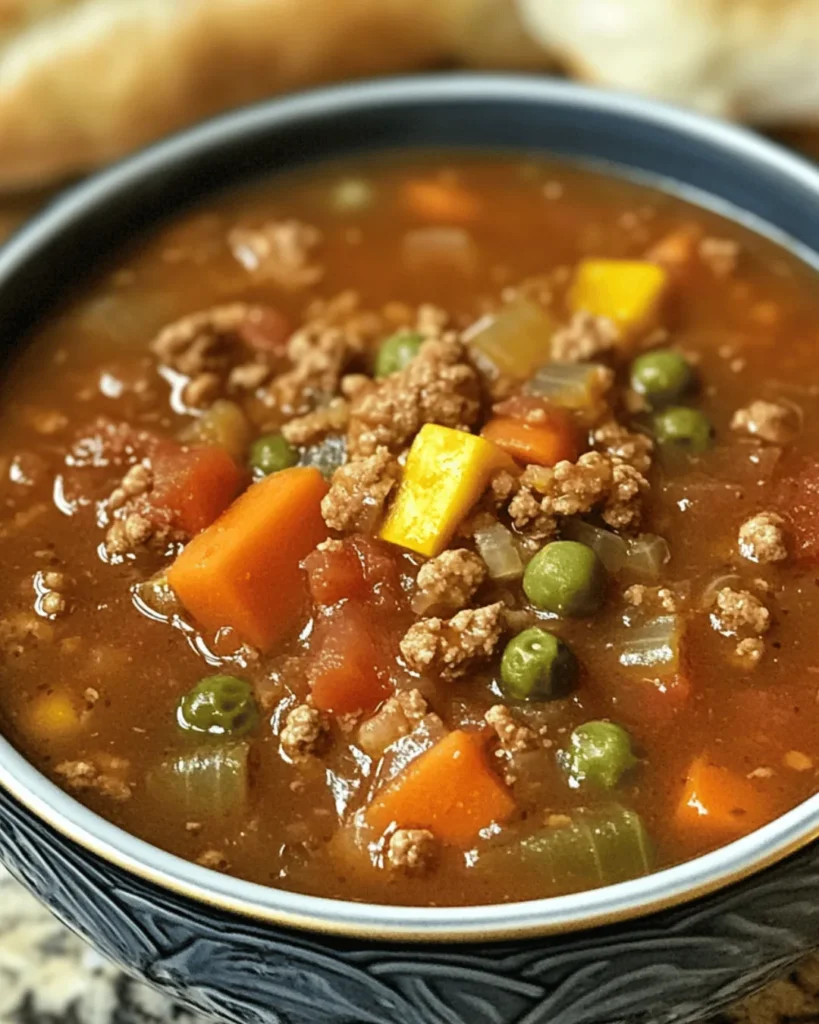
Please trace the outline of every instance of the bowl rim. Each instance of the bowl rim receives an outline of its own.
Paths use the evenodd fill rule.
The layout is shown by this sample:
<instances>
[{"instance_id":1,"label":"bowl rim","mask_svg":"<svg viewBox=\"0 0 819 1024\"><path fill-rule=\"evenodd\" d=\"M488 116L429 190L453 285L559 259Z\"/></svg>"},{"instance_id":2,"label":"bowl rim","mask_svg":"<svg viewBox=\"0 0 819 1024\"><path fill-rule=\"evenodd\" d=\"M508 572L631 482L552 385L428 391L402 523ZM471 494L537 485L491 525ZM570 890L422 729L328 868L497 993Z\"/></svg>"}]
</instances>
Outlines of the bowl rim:
<instances>
[{"instance_id":1,"label":"bowl rim","mask_svg":"<svg viewBox=\"0 0 819 1024\"><path fill-rule=\"evenodd\" d=\"M0 785L34 815L85 850L154 885L218 909L281 926L372 941L438 942L487 941L557 934L621 922L690 901L747 878L813 842L819 835L819 793L759 830L707 854L638 879L575 894L506 904L433 908L359 903L306 895L252 883L198 866L133 836L82 805L41 774L4 737L0 736ZM21 228L0 251L0 288L51 239L128 188L191 152L205 152L214 138L229 144L260 128L275 129L319 115L393 108L420 103L501 101L566 107L640 120L644 125L668 128L713 147L736 160L749 160L819 196L819 169L748 130L654 101L548 78L508 74L444 73L337 85L273 100L219 116L149 147L77 185ZM816 263L814 251L791 238L791 247Z\"/></svg>"}]
</instances>

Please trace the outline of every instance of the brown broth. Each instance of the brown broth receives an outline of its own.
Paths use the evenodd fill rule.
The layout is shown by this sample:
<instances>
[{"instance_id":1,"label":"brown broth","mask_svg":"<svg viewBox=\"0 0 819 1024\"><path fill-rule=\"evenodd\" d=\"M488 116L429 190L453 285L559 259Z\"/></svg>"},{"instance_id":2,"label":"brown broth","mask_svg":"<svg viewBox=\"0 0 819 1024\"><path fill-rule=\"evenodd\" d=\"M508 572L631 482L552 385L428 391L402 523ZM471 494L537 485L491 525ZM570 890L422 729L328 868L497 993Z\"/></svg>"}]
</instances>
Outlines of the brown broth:
<instances>
[{"instance_id":1,"label":"brown broth","mask_svg":"<svg viewBox=\"0 0 819 1024\"><path fill-rule=\"evenodd\" d=\"M591 718L612 717L630 729L644 764L617 789L616 800L639 811L658 849L658 867L694 857L733 838L710 830L681 829L674 817L689 762L702 753L744 776L762 767L771 775L756 780L778 815L816 792L819 666L814 633L819 611L819 578L814 564L754 565L736 557L739 524L768 503L779 480L819 453L819 386L816 382L819 304L816 276L783 250L744 228L656 190L569 167L511 157L407 155L302 171L210 202L131 249L38 332L7 378L0 406L0 559L5 585L0 596L0 711L7 735L40 770L53 777L58 763L106 754L128 759L132 798L119 803L93 790L79 794L94 810L142 838L192 860L210 848L224 853L233 874L265 884L338 898L419 905L472 904L524 899L551 893L535 878L481 865L481 852L495 840L478 839L470 851L447 847L436 870L421 879L390 873L346 856L338 831L343 780L352 786L344 816L361 803L366 789L344 741L307 770L282 761L269 719L280 727L279 698L305 694L304 672L292 660L298 639L244 667L223 667L251 679L265 703L264 724L254 738L252 801L242 814L189 827L177 808L157 802L144 780L163 758L189 748L176 723L175 702L201 677L221 669L206 664L192 634L147 617L135 607L129 587L166 566L168 558L154 551L112 566L100 557L99 506L121 477L123 467L66 465L66 452L99 414L173 438L187 420L169 405L169 385L157 373L146 344L163 324L190 312L228 301L266 301L298 323L310 299L354 289L368 310L392 301L436 304L468 322L507 286L593 256L640 258L654 242L691 220L741 246L739 267L723 278L699 266L676 283L666 321L672 340L695 362L703 386L699 403L712 419L718 442L710 453L653 469L648 530L665 536L673 554L661 580L690 594L686 651L690 699L675 715L659 700L644 701L618 660L626 580L613 584L606 608L593 618L553 623L585 665L581 685L570 699L545 706L535 717L558 749L575 726ZM405 233L419 226L398 200L406 179L443 169L478 198L483 212L469 228L476 255L471 273L441 264L409 271L401 254ZM321 228L323 278L314 288L290 292L251 277L231 253L224 238L232 226L292 217ZM744 588L764 579L773 619L762 663L742 669L731 659L732 642L716 632L697 603L712 579L738 575ZM734 411L760 397L798 405L803 428L773 467L749 459L761 450L739 442L728 426ZM437 685L435 707L447 723L477 722L497 695L492 667L454 683ZM70 612L52 620L34 617L39 637L27 632L36 597L33 579L54 566L70 576ZM38 698L57 689L85 711L80 729L48 737L31 717ZM539 814L562 813L606 799L568 786L554 764L545 774ZM373 205L358 213L338 213L329 198L338 180L365 177L374 189ZM531 816L505 830L525 834L533 828ZM396 636L406 625L406 613L394 612ZM405 559L410 577L418 560Z\"/></svg>"}]
</instances>

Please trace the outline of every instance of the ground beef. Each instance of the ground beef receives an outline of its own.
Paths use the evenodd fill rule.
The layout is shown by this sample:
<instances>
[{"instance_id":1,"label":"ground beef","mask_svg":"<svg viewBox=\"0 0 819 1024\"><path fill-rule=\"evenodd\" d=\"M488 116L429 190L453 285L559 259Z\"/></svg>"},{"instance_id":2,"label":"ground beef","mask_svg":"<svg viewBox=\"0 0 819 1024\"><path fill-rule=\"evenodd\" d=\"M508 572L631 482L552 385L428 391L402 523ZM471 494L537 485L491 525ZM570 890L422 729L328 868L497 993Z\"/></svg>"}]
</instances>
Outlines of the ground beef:
<instances>
[{"instance_id":1,"label":"ground beef","mask_svg":"<svg viewBox=\"0 0 819 1024\"><path fill-rule=\"evenodd\" d=\"M304 414L317 405L326 404L338 391L342 377L349 363L364 352L383 330L383 321L377 315L361 310L357 294L345 291L328 302L313 303L307 311L304 325L294 333L288 341L286 353L291 368L273 378L267 390L266 399L288 417Z\"/></svg>"},{"instance_id":2,"label":"ground beef","mask_svg":"<svg viewBox=\"0 0 819 1024\"><path fill-rule=\"evenodd\" d=\"M758 637L766 633L770 627L770 612L760 600L748 591L736 591L726 586L715 595L715 608L710 615L715 628L724 633L730 635L747 632Z\"/></svg>"},{"instance_id":3,"label":"ground beef","mask_svg":"<svg viewBox=\"0 0 819 1024\"><path fill-rule=\"evenodd\" d=\"M324 276L323 268L314 261L315 252L322 240L321 232L316 228L293 219L281 221L271 220L256 228L238 226L228 233L228 243L236 259L256 277L271 280L280 287L290 290L302 289L316 284Z\"/></svg>"},{"instance_id":4,"label":"ground beef","mask_svg":"<svg viewBox=\"0 0 819 1024\"><path fill-rule=\"evenodd\" d=\"M775 512L760 512L744 522L740 528L738 538L740 554L745 558L758 563L771 563L785 560L788 555L784 526L785 522L784 518Z\"/></svg>"},{"instance_id":5,"label":"ground beef","mask_svg":"<svg viewBox=\"0 0 819 1024\"><path fill-rule=\"evenodd\" d=\"M499 704L492 707L485 713L485 720L496 732L502 748L509 753L517 753L538 748L541 744L537 732L527 725L519 722L515 719L508 707Z\"/></svg>"},{"instance_id":6,"label":"ground beef","mask_svg":"<svg viewBox=\"0 0 819 1024\"><path fill-rule=\"evenodd\" d=\"M372 384L359 392L352 404L347 448L353 453L370 454L382 445L397 453L407 445L425 423L434 423L456 428L470 428L477 420L479 413L479 391L477 374L468 363L463 345L453 338L427 340L421 347L418 354L405 369Z\"/></svg>"},{"instance_id":7,"label":"ground beef","mask_svg":"<svg viewBox=\"0 0 819 1024\"><path fill-rule=\"evenodd\" d=\"M541 504L541 497L536 495L531 487L524 484L519 488L509 504L508 512L516 529L526 537L533 540L544 541L554 536L557 531L557 521L555 516L543 512Z\"/></svg>"},{"instance_id":8,"label":"ground beef","mask_svg":"<svg viewBox=\"0 0 819 1024\"><path fill-rule=\"evenodd\" d=\"M437 854L437 844L433 833L425 829L398 829L390 837L387 849L387 865L396 870L401 870L411 873L420 873L429 869L433 864Z\"/></svg>"},{"instance_id":9,"label":"ground beef","mask_svg":"<svg viewBox=\"0 0 819 1024\"><path fill-rule=\"evenodd\" d=\"M151 343L150 348L160 363L189 379L182 396L186 404L195 408L206 407L221 394L237 390L255 390L271 376L280 360L282 347L288 331L287 322L271 307L234 303L190 314L163 328Z\"/></svg>"},{"instance_id":10,"label":"ground beef","mask_svg":"<svg viewBox=\"0 0 819 1024\"><path fill-rule=\"evenodd\" d=\"M666 587L651 587L641 584L633 584L625 590L623 596L626 602L634 607L648 608L668 614L672 614L680 609L680 599L674 591Z\"/></svg>"},{"instance_id":11,"label":"ground beef","mask_svg":"<svg viewBox=\"0 0 819 1024\"><path fill-rule=\"evenodd\" d=\"M478 555L466 549L454 549L446 551L422 565L416 579L417 590L413 606L417 611L442 610L454 611L464 608L486 577L486 566Z\"/></svg>"},{"instance_id":12,"label":"ground beef","mask_svg":"<svg viewBox=\"0 0 819 1024\"><path fill-rule=\"evenodd\" d=\"M630 465L641 474L646 474L651 466L654 441L646 435L632 432L614 420L610 420L593 431L593 442L607 454Z\"/></svg>"},{"instance_id":13,"label":"ground beef","mask_svg":"<svg viewBox=\"0 0 819 1024\"><path fill-rule=\"evenodd\" d=\"M503 602L499 602L482 608L463 610L447 621L436 617L422 619L411 626L400 643L401 652L408 666L413 670L422 674L431 673L443 679L452 679L467 673L476 661L490 657L504 630Z\"/></svg>"},{"instance_id":14,"label":"ground beef","mask_svg":"<svg viewBox=\"0 0 819 1024\"><path fill-rule=\"evenodd\" d=\"M607 318L595 316L585 311L579 311L574 314L568 325L555 331L552 340L552 359L564 362L584 362L608 352L616 346L619 338L619 331L614 322Z\"/></svg>"},{"instance_id":15,"label":"ground beef","mask_svg":"<svg viewBox=\"0 0 819 1024\"><path fill-rule=\"evenodd\" d=\"M514 474L506 470L502 470L494 474L490 482L491 495L493 499L498 506L507 506L517 493L520 486L518 477Z\"/></svg>"},{"instance_id":16,"label":"ground beef","mask_svg":"<svg viewBox=\"0 0 819 1024\"><path fill-rule=\"evenodd\" d=\"M795 435L794 415L791 409L785 406L762 400L756 400L747 407L739 409L735 412L731 421L731 428L736 431L743 432L774 444L788 443Z\"/></svg>"},{"instance_id":17,"label":"ground beef","mask_svg":"<svg viewBox=\"0 0 819 1024\"><path fill-rule=\"evenodd\" d=\"M735 271L738 263L740 248L738 243L732 240L715 237L706 237L700 240L698 247L698 254L701 260L712 272L716 277L727 277Z\"/></svg>"},{"instance_id":18,"label":"ground beef","mask_svg":"<svg viewBox=\"0 0 819 1024\"><path fill-rule=\"evenodd\" d=\"M223 851L213 848L209 848L201 853L196 859L196 863L211 870L227 871L231 864Z\"/></svg>"},{"instance_id":19,"label":"ground beef","mask_svg":"<svg viewBox=\"0 0 819 1024\"><path fill-rule=\"evenodd\" d=\"M428 708L427 701L418 689L397 692L393 697L388 698L375 714L360 725L358 732L358 744L365 753L374 758L379 758L390 745L414 730L427 713Z\"/></svg>"},{"instance_id":20,"label":"ground beef","mask_svg":"<svg viewBox=\"0 0 819 1024\"><path fill-rule=\"evenodd\" d=\"M384 504L400 475L400 467L386 447L378 447L371 455L355 458L335 471L329 491L322 501L321 506L325 521L330 528L341 531L373 532L382 514Z\"/></svg>"},{"instance_id":21,"label":"ground beef","mask_svg":"<svg viewBox=\"0 0 819 1024\"><path fill-rule=\"evenodd\" d=\"M337 397L333 399L326 405L304 415L291 420L282 426L281 433L292 445L309 445L321 441L329 434L339 434L346 431L349 418L349 405L345 399Z\"/></svg>"},{"instance_id":22,"label":"ground beef","mask_svg":"<svg viewBox=\"0 0 819 1024\"><path fill-rule=\"evenodd\" d=\"M301 704L292 709L288 714L279 738L282 752L294 763L302 762L320 753L328 740L329 730L325 716L318 710L306 704Z\"/></svg>"},{"instance_id":23,"label":"ground beef","mask_svg":"<svg viewBox=\"0 0 819 1024\"><path fill-rule=\"evenodd\" d=\"M63 761L55 767L56 773L64 779L68 787L81 792L95 790L104 796L117 801L125 801L132 797L132 788L124 778L130 766L128 760L108 755L100 755L94 762L86 761Z\"/></svg>"},{"instance_id":24,"label":"ground beef","mask_svg":"<svg viewBox=\"0 0 819 1024\"><path fill-rule=\"evenodd\" d=\"M759 663L763 656L765 651L765 641L758 637L750 637L740 640L735 649L735 655L742 664L753 666Z\"/></svg>"},{"instance_id":25,"label":"ground beef","mask_svg":"<svg viewBox=\"0 0 819 1024\"><path fill-rule=\"evenodd\" d=\"M171 521L171 513L167 510L149 508L142 499L153 488L153 475L149 460L144 460L129 468L118 485L112 492L106 504L107 509L113 520L106 533L105 548L109 555L122 556L136 551L150 542L157 546L163 546L172 540L181 542L188 539L187 534L175 527Z\"/></svg>"},{"instance_id":26,"label":"ground beef","mask_svg":"<svg viewBox=\"0 0 819 1024\"><path fill-rule=\"evenodd\" d=\"M508 508L516 526L525 528L526 524L536 522L539 515L544 515L541 525L545 530L556 516L570 516L588 513L598 508L605 522L616 529L630 529L639 525L642 512L642 500L649 490L648 482L636 468L619 458L597 452L588 452L581 456L576 463L561 461L552 469L536 466L527 467L521 478L521 488Z\"/></svg>"}]
</instances>

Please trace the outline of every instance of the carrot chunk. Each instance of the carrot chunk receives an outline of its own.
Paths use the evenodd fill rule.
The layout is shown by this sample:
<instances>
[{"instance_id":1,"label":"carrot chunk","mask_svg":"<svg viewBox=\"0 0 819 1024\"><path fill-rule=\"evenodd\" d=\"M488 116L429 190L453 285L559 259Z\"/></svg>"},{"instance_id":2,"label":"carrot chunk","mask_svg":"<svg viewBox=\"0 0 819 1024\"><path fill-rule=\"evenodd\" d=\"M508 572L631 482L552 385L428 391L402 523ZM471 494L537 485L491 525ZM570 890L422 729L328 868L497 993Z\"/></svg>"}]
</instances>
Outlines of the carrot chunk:
<instances>
[{"instance_id":1,"label":"carrot chunk","mask_svg":"<svg viewBox=\"0 0 819 1024\"><path fill-rule=\"evenodd\" d=\"M476 196L460 185L433 179L413 179L404 184L404 196L406 205L410 212L419 217L432 222L467 224L475 221L480 213L480 203Z\"/></svg>"},{"instance_id":2,"label":"carrot chunk","mask_svg":"<svg viewBox=\"0 0 819 1024\"><path fill-rule=\"evenodd\" d=\"M481 434L515 459L526 464L533 463L550 467L563 460L575 461L580 453L580 443L578 431L570 415L562 409L551 407L540 399L520 397L497 405L494 412L501 414L489 419Z\"/></svg>"},{"instance_id":3,"label":"carrot chunk","mask_svg":"<svg viewBox=\"0 0 819 1024\"><path fill-rule=\"evenodd\" d=\"M223 448L206 445L184 448L169 444L160 447L153 458L154 485L150 495L150 504L157 509L169 509L177 526L194 535L206 528L224 511L246 482L246 475Z\"/></svg>"},{"instance_id":4,"label":"carrot chunk","mask_svg":"<svg viewBox=\"0 0 819 1024\"><path fill-rule=\"evenodd\" d=\"M758 828L774 817L774 812L766 795L751 780L726 768L714 765L702 756L693 761L688 771L682 797L678 806L676 818L679 826L685 829L693 827L723 833L745 834Z\"/></svg>"},{"instance_id":5,"label":"carrot chunk","mask_svg":"<svg viewBox=\"0 0 819 1024\"><path fill-rule=\"evenodd\" d=\"M198 622L211 630L230 625L247 642L265 651L296 625L306 608L308 597L305 575L299 563L328 535L319 507L328 487L318 470L312 468L296 467L271 475L248 488L218 520L188 543L168 571L168 581L184 606Z\"/></svg>"},{"instance_id":6,"label":"carrot chunk","mask_svg":"<svg viewBox=\"0 0 819 1024\"><path fill-rule=\"evenodd\" d=\"M486 755L484 740L480 733L458 730L450 733L429 750L407 766L399 776L376 796L366 812L366 820L377 832L383 832L394 822L400 827L428 828L444 842L461 845L471 842L480 831L496 821L503 821L511 815L515 805L509 792L491 768Z\"/></svg>"}]
</instances>

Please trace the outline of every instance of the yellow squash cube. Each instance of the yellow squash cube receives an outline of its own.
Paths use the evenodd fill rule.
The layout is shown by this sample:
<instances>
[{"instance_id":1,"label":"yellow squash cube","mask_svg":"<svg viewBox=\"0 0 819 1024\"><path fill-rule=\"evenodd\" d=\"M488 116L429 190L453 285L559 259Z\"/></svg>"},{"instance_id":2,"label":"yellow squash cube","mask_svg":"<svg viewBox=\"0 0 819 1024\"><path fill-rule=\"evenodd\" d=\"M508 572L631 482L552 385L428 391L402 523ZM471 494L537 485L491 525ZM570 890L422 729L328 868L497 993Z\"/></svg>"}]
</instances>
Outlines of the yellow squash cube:
<instances>
[{"instance_id":1,"label":"yellow squash cube","mask_svg":"<svg viewBox=\"0 0 819 1024\"><path fill-rule=\"evenodd\" d=\"M569 296L570 307L575 311L583 311L612 320L620 329L624 337L629 338L637 331L654 326L668 282L668 272L663 268L651 262L607 259L586 259L578 265Z\"/></svg>"},{"instance_id":2,"label":"yellow squash cube","mask_svg":"<svg viewBox=\"0 0 819 1024\"><path fill-rule=\"evenodd\" d=\"M494 444L480 437L439 425L427 424L418 433L408 455L403 478L394 502L380 532L381 539L427 556L435 556L445 548L459 524L485 489L493 473L501 468L514 469L514 463Z\"/></svg>"}]
</instances>

